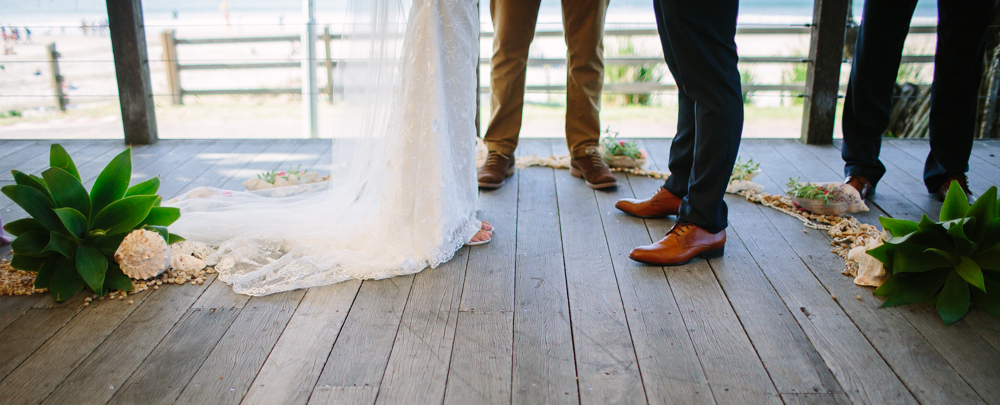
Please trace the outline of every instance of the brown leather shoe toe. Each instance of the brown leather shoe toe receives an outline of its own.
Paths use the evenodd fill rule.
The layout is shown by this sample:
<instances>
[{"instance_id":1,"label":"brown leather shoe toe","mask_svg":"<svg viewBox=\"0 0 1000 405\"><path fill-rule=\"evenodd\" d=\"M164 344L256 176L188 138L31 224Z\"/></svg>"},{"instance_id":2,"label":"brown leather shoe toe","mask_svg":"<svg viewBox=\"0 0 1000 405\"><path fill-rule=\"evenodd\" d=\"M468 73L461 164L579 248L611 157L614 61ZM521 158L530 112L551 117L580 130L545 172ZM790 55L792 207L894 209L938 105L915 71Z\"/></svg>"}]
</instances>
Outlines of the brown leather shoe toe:
<instances>
[{"instance_id":1,"label":"brown leather shoe toe","mask_svg":"<svg viewBox=\"0 0 1000 405\"><path fill-rule=\"evenodd\" d=\"M868 195L874 193L874 186L867 178L860 176L849 176L845 179L844 183L851 186L858 191L862 200L866 199Z\"/></svg>"},{"instance_id":2,"label":"brown leather shoe toe","mask_svg":"<svg viewBox=\"0 0 1000 405\"><path fill-rule=\"evenodd\" d=\"M950 176L943 181L943 182L937 190L931 193L933 197L939 201L944 201L949 191L952 182L957 182L964 192L967 198L970 203L974 202L974 197L969 187L967 177L964 173L961 175Z\"/></svg>"},{"instance_id":3,"label":"brown leather shoe toe","mask_svg":"<svg viewBox=\"0 0 1000 405\"><path fill-rule=\"evenodd\" d=\"M632 250L629 255L634 260L648 264L664 266L672 266L685 264L697 257L708 259L721 257L723 255L726 238L725 230L713 234L695 225L687 223L675 223L663 239L651 245L638 247Z\"/></svg>"},{"instance_id":4,"label":"brown leather shoe toe","mask_svg":"<svg viewBox=\"0 0 1000 405\"><path fill-rule=\"evenodd\" d=\"M594 148L589 148L586 155L571 159L571 175L576 177L585 179L588 186L593 189L600 189L613 187L617 186L616 179L603 159L596 147Z\"/></svg>"},{"instance_id":5,"label":"brown leather shoe toe","mask_svg":"<svg viewBox=\"0 0 1000 405\"><path fill-rule=\"evenodd\" d=\"M477 174L478 186L482 188L495 189L503 186L505 179L513 175L515 160L514 156L508 156L496 151L491 151L488 155L485 164L477 170Z\"/></svg>"},{"instance_id":6,"label":"brown leather shoe toe","mask_svg":"<svg viewBox=\"0 0 1000 405\"><path fill-rule=\"evenodd\" d=\"M615 207L629 215L641 218L661 218L670 215L678 215L682 199L675 196L666 189L661 187L651 198L645 200L631 199L621 199L616 202Z\"/></svg>"}]
</instances>

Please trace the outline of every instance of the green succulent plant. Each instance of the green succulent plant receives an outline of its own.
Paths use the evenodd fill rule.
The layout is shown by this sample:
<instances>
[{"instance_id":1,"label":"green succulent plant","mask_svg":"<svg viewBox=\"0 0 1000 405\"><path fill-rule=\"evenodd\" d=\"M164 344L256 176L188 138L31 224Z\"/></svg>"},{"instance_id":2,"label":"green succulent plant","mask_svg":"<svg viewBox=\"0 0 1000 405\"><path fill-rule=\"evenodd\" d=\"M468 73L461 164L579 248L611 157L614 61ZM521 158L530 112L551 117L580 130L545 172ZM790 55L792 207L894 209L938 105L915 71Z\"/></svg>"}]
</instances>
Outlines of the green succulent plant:
<instances>
[{"instance_id":1,"label":"green succulent plant","mask_svg":"<svg viewBox=\"0 0 1000 405\"><path fill-rule=\"evenodd\" d=\"M1000 317L1000 208L996 186L992 187L970 206L967 197L957 182L953 182L943 204L938 222L931 221L925 214L919 222L881 217L880 222L891 237L882 245L868 251L868 254L882 262L890 276L873 294L887 298L882 308L921 302L935 306L944 324L949 325L961 319L973 304L995 317Z\"/></svg>"},{"instance_id":2,"label":"green succulent plant","mask_svg":"<svg viewBox=\"0 0 1000 405\"><path fill-rule=\"evenodd\" d=\"M143 228L158 232L170 244L184 239L167 232L167 227L180 217L180 209L160 206L161 198L156 194L161 181L155 177L129 187L132 165L130 148L115 157L101 172L89 193L84 186L74 162L62 146L54 143L50 151L50 167L38 176L12 171L16 184L3 187L0 191L25 210L31 216L5 224L4 229L17 238L11 243L13 254L11 266L19 270L36 272L35 288L48 288L56 301L64 301L87 288L102 297L113 290L132 291L132 283L115 262L113 255L127 234L136 229Z\"/></svg>"}]
</instances>

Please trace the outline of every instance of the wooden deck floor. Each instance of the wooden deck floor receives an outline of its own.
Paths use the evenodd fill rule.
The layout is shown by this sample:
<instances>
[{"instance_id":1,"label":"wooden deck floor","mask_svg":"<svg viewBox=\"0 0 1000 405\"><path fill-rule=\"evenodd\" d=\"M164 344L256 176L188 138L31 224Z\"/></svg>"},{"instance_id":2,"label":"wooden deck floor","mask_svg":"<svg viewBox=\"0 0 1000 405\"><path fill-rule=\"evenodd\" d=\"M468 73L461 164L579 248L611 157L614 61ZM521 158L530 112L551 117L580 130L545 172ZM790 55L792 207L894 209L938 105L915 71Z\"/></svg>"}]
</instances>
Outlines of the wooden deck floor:
<instances>
[{"instance_id":1,"label":"wooden deck floor","mask_svg":"<svg viewBox=\"0 0 1000 405\"><path fill-rule=\"evenodd\" d=\"M1000 403L1000 322L978 310L946 329L931 308L920 305L878 310L881 301L840 273L843 262L829 251L829 238L780 213L727 195L731 220L725 257L672 268L644 266L627 259L629 249L659 239L672 223L668 220L639 220L612 208L618 198L651 195L659 181L620 175L617 191L595 192L563 170L530 168L518 171L502 189L481 193L482 216L499 229L491 245L463 249L447 264L411 276L336 285L254 298L234 294L224 282L176 286L134 295L134 303L101 301L83 309L82 295L58 305L47 296L0 297L0 400L7 403L394 404L535 404L672 403L691 404L866 403ZM261 171L295 165L322 171L330 157L328 140L194 140L164 142L134 149L136 178L162 175L161 195L171 196L199 185L238 189L242 181ZM873 224L879 215L914 219L925 213L935 217L941 205L927 196L920 179L927 141L885 141L882 153L889 169L864 220ZM843 178L838 147L808 147L791 140L746 140L740 155L760 162L764 172L756 179L775 194L790 176L823 182ZM0 185L12 184L9 168L35 173L46 167L49 141L1 141ZM62 141L90 183L109 159L122 149L120 141ZM978 194L1000 179L1000 142L976 142L969 181ZM517 153L543 155L566 153L562 140L526 139ZM670 139L644 140L654 166L665 169ZM25 214L3 198L0 213L7 222Z\"/></svg>"}]
</instances>

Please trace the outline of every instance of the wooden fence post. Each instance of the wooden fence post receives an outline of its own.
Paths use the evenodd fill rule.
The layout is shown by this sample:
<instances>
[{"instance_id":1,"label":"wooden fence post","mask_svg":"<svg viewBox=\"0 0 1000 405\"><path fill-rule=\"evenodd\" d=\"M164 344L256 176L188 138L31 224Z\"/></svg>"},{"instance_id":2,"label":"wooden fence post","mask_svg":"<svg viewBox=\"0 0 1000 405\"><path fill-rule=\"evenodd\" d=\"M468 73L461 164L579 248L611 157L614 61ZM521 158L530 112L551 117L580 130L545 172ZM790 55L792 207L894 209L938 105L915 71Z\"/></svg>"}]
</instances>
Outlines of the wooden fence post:
<instances>
[{"instance_id":1,"label":"wooden fence post","mask_svg":"<svg viewBox=\"0 0 1000 405\"><path fill-rule=\"evenodd\" d=\"M60 73L57 60L60 56L56 49L55 43L51 43L47 45L47 52L46 52L51 74L51 82L56 100L56 105L59 110L65 112L68 101L62 87L63 83L63 78Z\"/></svg>"},{"instance_id":2,"label":"wooden fence post","mask_svg":"<svg viewBox=\"0 0 1000 405\"><path fill-rule=\"evenodd\" d=\"M126 144L151 144L156 142L158 138L145 37L141 0L106 0L108 18L113 50L125 139Z\"/></svg>"},{"instance_id":3,"label":"wooden fence post","mask_svg":"<svg viewBox=\"0 0 1000 405\"><path fill-rule=\"evenodd\" d=\"M814 0L814 16L811 28L811 39L806 84L806 90L800 140L804 143L812 145L832 144L839 87L840 74L844 51L844 41L848 4L848 0Z\"/></svg>"},{"instance_id":4,"label":"wooden fence post","mask_svg":"<svg viewBox=\"0 0 1000 405\"><path fill-rule=\"evenodd\" d=\"M326 69L327 79L327 85L325 91L328 95L329 101L332 105L334 102L334 93L333 70L333 65L331 51L331 38L329 26L325 26L322 39L325 47L325 60L324 65Z\"/></svg>"},{"instance_id":5,"label":"wooden fence post","mask_svg":"<svg viewBox=\"0 0 1000 405\"><path fill-rule=\"evenodd\" d=\"M179 73L179 63L176 46L176 35L174 30L164 30L161 34L161 40L163 51L163 58L165 65L165 72L171 96L171 101L173 105L183 105L183 93L181 87Z\"/></svg>"}]
</instances>

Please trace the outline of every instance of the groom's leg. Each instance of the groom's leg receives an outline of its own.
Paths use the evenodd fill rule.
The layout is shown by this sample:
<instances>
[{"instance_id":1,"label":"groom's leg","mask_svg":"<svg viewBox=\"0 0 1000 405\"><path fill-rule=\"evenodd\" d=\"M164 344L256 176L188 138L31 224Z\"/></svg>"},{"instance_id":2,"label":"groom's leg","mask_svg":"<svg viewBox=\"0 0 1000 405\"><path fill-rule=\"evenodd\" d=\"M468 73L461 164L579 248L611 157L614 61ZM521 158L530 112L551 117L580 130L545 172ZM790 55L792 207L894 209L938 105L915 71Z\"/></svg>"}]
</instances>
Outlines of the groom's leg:
<instances>
[{"instance_id":1,"label":"groom's leg","mask_svg":"<svg viewBox=\"0 0 1000 405\"><path fill-rule=\"evenodd\" d=\"M483 139L489 151L496 151L508 156L512 155L517 145L522 121L528 52L533 37L539 9L540 0L491 0L490 7L495 32L491 65L491 102L492 116Z\"/></svg>"},{"instance_id":2,"label":"groom's leg","mask_svg":"<svg viewBox=\"0 0 1000 405\"><path fill-rule=\"evenodd\" d=\"M573 158L585 156L587 148L598 145L601 130L599 118L600 100L604 77L603 41L606 12L609 0L563 0L562 4L565 38L568 50L567 57L567 86L566 133L567 145Z\"/></svg>"},{"instance_id":3,"label":"groom's leg","mask_svg":"<svg viewBox=\"0 0 1000 405\"><path fill-rule=\"evenodd\" d=\"M694 3L676 0L657 0L660 4L660 16L675 62L674 75L680 91L693 101L694 131L691 170L688 176L688 190L680 209L679 221L693 224L711 233L721 232L727 225L727 209L723 197L738 151L743 125L743 108L735 40L736 18L738 10L738 0L707 0Z\"/></svg>"}]
</instances>

